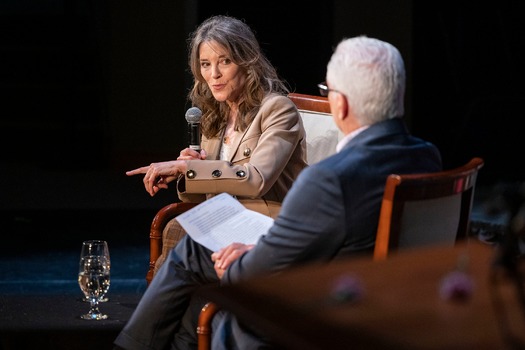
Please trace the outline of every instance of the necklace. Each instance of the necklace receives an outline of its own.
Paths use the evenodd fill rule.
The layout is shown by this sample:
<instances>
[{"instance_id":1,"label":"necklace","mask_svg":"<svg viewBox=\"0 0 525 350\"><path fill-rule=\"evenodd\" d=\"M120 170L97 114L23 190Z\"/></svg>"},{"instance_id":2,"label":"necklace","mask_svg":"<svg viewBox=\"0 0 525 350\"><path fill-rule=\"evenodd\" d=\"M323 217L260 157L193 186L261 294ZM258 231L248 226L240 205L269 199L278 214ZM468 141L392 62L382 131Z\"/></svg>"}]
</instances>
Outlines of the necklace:
<instances>
[{"instance_id":1,"label":"necklace","mask_svg":"<svg viewBox=\"0 0 525 350\"><path fill-rule=\"evenodd\" d=\"M223 142L226 144L230 144L236 133L235 132L235 122L237 115L237 109L233 110L234 109L230 110L230 117L229 115L228 121L225 132L224 133Z\"/></svg>"},{"instance_id":2,"label":"necklace","mask_svg":"<svg viewBox=\"0 0 525 350\"><path fill-rule=\"evenodd\" d=\"M228 124L224 134L223 141L226 144L230 144L232 140L235 133L234 126L234 124Z\"/></svg>"}]
</instances>

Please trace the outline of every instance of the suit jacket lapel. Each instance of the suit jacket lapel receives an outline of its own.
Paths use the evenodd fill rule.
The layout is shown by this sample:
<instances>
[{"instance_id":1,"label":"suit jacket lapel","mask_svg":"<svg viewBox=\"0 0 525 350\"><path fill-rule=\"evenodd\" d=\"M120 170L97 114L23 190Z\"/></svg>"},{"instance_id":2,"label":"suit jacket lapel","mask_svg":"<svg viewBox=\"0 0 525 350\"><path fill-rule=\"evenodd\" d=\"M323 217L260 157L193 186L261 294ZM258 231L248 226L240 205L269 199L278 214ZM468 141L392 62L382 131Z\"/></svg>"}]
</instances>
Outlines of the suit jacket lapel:
<instances>
[{"instance_id":1,"label":"suit jacket lapel","mask_svg":"<svg viewBox=\"0 0 525 350\"><path fill-rule=\"evenodd\" d=\"M206 149L208 156L207 154L207 159L214 160L218 160L220 157L220 149L222 141L222 137L220 138L213 138L208 140L207 143Z\"/></svg>"},{"instance_id":2,"label":"suit jacket lapel","mask_svg":"<svg viewBox=\"0 0 525 350\"><path fill-rule=\"evenodd\" d=\"M251 125L241 134L237 135L238 136L234 138L234 141L231 148L231 153L229 159L230 162L234 161L233 160L240 150L239 148L241 144L245 137L245 136Z\"/></svg>"},{"instance_id":3,"label":"suit jacket lapel","mask_svg":"<svg viewBox=\"0 0 525 350\"><path fill-rule=\"evenodd\" d=\"M203 144L206 150L208 155L208 159L215 160L220 159L220 149L222 144L224 133L223 133L220 138L207 139L205 145ZM236 155L241 151L239 148L247 133L251 125L241 134L237 135L233 140L231 151L228 161L232 162Z\"/></svg>"}]
</instances>

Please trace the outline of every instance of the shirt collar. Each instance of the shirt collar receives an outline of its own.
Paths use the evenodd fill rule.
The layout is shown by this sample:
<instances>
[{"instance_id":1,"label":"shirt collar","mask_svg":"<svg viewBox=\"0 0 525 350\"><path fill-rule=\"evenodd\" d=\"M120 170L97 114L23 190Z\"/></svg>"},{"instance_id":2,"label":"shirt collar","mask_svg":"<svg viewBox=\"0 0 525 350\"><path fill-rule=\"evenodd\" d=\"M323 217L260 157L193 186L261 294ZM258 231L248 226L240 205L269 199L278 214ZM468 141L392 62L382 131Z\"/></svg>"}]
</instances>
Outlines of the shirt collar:
<instances>
[{"instance_id":1,"label":"shirt collar","mask_svg":"<svg viewBox=\"0 0 525 350\"><path fill-rule=\"evenodd\" d=\"M336 152L338 152L355 137L360 133L365 130L369 127L369 125L365 125L353 131L346 135L340 140L336 146Z\"/></svg>"}]
</instances>

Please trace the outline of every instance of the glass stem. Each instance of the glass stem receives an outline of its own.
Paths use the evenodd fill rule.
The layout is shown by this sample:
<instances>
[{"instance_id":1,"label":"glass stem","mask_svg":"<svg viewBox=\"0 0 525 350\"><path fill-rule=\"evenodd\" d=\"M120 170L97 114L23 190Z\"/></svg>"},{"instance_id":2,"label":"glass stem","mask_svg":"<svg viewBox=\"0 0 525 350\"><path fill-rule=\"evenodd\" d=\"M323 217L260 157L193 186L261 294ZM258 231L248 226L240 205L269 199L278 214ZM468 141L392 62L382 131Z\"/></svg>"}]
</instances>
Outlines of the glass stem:
<instances>
[{"instance_id":1,"label":"glass stem","mask_svg":"<svg viewBox=\"0 0 525 350\"><path fill-rule=\"evenodd\" d=\"M100 314L100 312L98 306L98 297L90 297L90 312L92 315L96 315Z\"/></svg>"}]
</instances>

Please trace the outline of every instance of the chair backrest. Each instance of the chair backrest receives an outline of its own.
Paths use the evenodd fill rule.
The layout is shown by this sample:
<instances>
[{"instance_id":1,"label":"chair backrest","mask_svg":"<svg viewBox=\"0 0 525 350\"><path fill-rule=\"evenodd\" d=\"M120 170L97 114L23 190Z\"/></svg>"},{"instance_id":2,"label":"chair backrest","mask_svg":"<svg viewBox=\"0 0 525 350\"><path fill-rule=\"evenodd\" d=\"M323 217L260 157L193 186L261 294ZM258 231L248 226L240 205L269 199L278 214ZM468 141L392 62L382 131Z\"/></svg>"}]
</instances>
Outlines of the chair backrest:
<instances>
[{"instance_id":1,"label":"chair backrest","mask_svg":"<svg viewBox=\"0 0 525 350\"><path fill-rule=\"evenodd\" d=\"M330 113L330 106L327 98L325 97L295 93L290 93L288 96L296 105L301 115L306 132L307 152L307 164L313 164L335 153L338 141L343 137L343 133L339 130Z\"/></svg>"},{"instance_id":2,"label":"chair backrest","mask_svg":"<svg viewBox=\"0 0 525 350\"><path fill-rule=\"evenodd\" d=\"M463 166L441 172L403 175L392 174L387 177L381 208L374 251L374 260L386 259L388 252L402 248L416 247L434 244L447 244L454 245L455 242L468 236L472 206L477 175L484 162L482 158L473 158Z\"/></svg>"}]
</instances>

